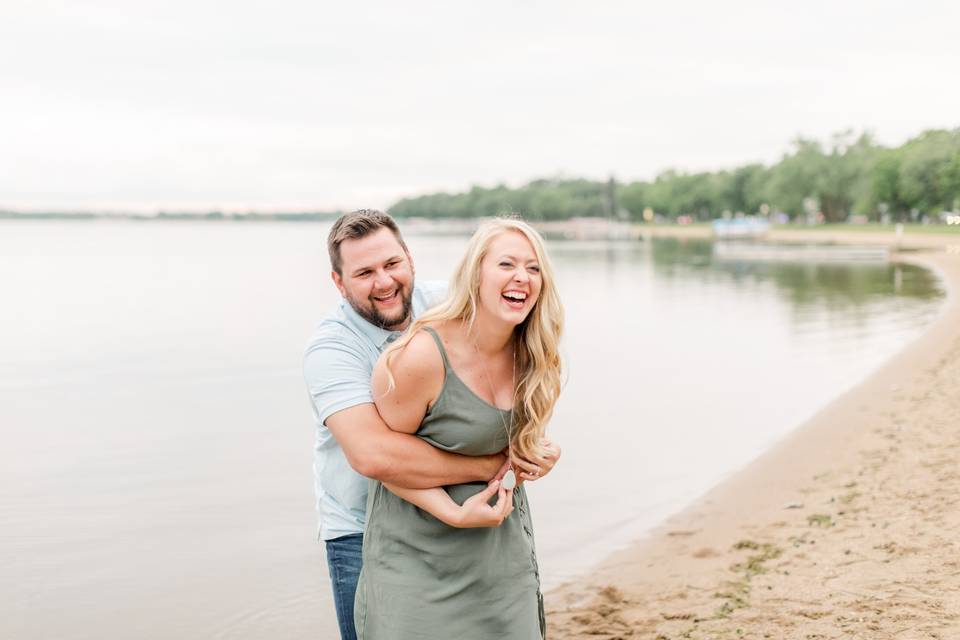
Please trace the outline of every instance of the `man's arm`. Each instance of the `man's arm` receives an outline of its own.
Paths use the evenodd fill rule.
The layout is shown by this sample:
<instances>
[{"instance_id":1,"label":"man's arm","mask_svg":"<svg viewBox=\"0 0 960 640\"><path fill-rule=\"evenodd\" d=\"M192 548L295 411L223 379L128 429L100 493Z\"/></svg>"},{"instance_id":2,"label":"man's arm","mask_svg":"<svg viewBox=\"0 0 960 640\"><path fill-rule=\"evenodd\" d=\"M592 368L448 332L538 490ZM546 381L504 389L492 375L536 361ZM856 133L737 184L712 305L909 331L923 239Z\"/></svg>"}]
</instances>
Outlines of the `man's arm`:
<instances>
[{"instance_id":1,"label":"man's arm","mask_svg":"<svg viewBox=\"0 0 960 640\"><path fill-rule=\"evenodd\" d=\"M371 388L372 365L364 354L364 346L349 332L340 331L336 325L330 325L321 330L308 347L304 359L304 375L316 416L331 432L344 452L348 462L359 474L406 488L419 489L475 481L489 481L498 471L505 458L501 455L481 457L455 455L438 449L415 436L390 430L375 408Z\"/></svg>"},{"instance_id":2,"label":"man's arm","mask_svg":"<svg viewBox=\"0 0 960 640\"><path fill-rule=\"evenodd\" d=\"M373 403L363 403L337 412L327 418L326 423L344 452L348 461L355 470L362 475L405 488L420 489L477 481L488 481L496 475L505 461L505 456L501 454L489 456L467 456L449 453L432 446L416 436L393 431L384 423Z\"/></svg>"}]
</instances>

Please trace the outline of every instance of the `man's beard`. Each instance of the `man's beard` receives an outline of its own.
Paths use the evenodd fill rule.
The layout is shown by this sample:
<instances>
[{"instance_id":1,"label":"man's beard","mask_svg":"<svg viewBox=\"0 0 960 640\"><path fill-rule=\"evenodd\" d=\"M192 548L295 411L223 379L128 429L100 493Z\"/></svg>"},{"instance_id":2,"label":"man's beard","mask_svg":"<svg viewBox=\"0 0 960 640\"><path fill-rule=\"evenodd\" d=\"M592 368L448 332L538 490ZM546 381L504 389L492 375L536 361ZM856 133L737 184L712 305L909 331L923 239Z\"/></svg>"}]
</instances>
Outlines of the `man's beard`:
<instances>
[{"instance_id":1,"label":"man's beard","mask_svg":"<svg viewBox=\"0 0 960 640\"><path fill-rule=\"evenodd\" d=\"M375 302L373 300L372 296L365 301L365 305L358 304L358 301L351 296L347 296L347 301L358 314L367 321L379 328L389 330L396 326L404 324L411 316L412 306L412 287L410 288L401 288L398 293L402 301L401 312L398 318L390 318L385 316L377 310Z\"/></svg>"}]
</instances>

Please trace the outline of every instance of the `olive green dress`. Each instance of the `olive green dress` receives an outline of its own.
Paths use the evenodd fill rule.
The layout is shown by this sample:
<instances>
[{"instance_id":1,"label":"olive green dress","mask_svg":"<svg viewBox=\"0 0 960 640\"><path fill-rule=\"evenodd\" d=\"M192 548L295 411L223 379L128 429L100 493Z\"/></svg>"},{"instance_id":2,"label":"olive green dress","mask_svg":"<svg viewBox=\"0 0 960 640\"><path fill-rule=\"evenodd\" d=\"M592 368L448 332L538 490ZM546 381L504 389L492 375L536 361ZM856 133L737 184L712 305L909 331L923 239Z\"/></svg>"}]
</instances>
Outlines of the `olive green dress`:
<instances>
[{"instance_id":1,"label":"olive green dress","mask_svg":"<svg viewBox=\"0 0 960 640\"><path fill-rule=\"evenodd\" d=\"M470 640L474 639L533 640L545 638L545 621L529 508L522 484L514 490L514 511L498 528L452 528L421 509L394 495L378 481L371 480L363 545L363 566L357 589L354 619L359 640ZM421 423L417 435L440 449L467 455L488 455L504 450L508 442L503 420L509 424L511 412L498 409L478 397L455 375L438 334L427 328L439 347L446 371L441 392ZM479 482L444 487L458 505L484 488L486 483Z\"/></svg>"}]
</instances>

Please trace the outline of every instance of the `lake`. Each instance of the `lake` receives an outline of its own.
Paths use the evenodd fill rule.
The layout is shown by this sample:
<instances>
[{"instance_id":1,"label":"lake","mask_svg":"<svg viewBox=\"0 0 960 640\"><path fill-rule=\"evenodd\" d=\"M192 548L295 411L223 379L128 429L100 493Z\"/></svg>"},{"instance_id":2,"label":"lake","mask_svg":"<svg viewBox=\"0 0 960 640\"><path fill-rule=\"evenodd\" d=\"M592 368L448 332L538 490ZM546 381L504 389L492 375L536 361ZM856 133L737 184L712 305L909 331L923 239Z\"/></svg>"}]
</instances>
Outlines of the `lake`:
<instances>
[{"instance_id":1,"label":"lake","mask_svg":"<svg viewBox=\"0 0 960 640\"><path fill-rule=\"evenodd\" d=\"M6 445L0 449L0 636L12 638L335 638L335 624L321 543L316 542L312 482L313 429L300 367L302 350L315 322L339 299L329 279L324 224L268 223L8 222L0 222L0 427ZM918 335L937 314L944 295L940 281L927 270L850 252L660 239L643 241L548 241L568 318L563 348L568 379L549 432L565 453L552 475L529 487L544 586L548 589L585 571L609 552L635 539L751 460ZM413 232L407 237L420 279L447 279L467 237Z\"/></svg>"}]
</instances>

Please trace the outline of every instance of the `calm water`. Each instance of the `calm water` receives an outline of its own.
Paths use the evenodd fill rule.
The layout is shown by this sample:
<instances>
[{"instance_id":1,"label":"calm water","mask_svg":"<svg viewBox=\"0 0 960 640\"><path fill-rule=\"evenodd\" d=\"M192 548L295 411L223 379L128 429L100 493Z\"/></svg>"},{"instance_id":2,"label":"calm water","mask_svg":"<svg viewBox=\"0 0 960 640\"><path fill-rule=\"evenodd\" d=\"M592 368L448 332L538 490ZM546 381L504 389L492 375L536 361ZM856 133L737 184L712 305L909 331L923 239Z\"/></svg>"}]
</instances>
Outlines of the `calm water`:
<instances>
[{"instance_id":1,"label":"calm water","mask_svg":"<svg viewBox=\"0 0 960 640\"><path fill-rule=\"evenodd\" d=\"M0 223L0 428L5 445L0 450L0 637L39 638L333 638L334 626L322 546L315 542L311 466L313 433L299 366L302 347L315 321L338 299L327 275L322 224ZM551 428L565 454L552 476L530 487L543 578L549 587L582 572L612 549L630 541L742 466L917 335L938 311L942 287L929 272L908 266L741 260L704 242L665 240L653 242L550 242L569 319L564 346L570 376ZM465 237L408 237L420 278L446 278L465 243Z\"/></svg>"}]
</instances>

